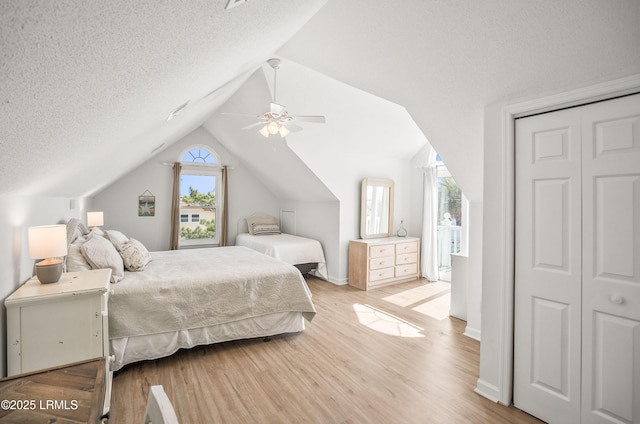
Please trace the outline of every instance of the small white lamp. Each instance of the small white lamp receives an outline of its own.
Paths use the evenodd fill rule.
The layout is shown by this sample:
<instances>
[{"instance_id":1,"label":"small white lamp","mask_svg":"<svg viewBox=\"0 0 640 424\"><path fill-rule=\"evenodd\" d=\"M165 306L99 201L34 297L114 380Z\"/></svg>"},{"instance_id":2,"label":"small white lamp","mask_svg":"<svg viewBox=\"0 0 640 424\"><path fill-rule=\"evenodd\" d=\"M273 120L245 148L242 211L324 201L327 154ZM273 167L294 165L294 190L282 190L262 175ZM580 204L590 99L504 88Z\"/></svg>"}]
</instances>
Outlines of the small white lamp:
<instances>
[{"instance_id":1,"label":"small white lamp","mask_svg":"<svg viewBox=\"0 0 640 424\"><path fill-rule=\"evenodd\" d=\"M94 230L98 230L100 226L104 226L104 215L102 211L98 211L94 212L87 212L87 225L90 227Z\"/></svg>"},{"instance_id":2,"label":"small white lamp","mask_svg":"<svg viewBox=\"0 0 640 424\"><path fill-rule=\"evenodd\" d=\"M28 232L29 254L32 259L45 259L35 264L36 271L36 275L39 281L44 284L58 282L61 276L63 267L63 261L59 258L67 255L67 240L66 225L51 225L47 226L28 227Z\"/></svg>"}]
</instances>

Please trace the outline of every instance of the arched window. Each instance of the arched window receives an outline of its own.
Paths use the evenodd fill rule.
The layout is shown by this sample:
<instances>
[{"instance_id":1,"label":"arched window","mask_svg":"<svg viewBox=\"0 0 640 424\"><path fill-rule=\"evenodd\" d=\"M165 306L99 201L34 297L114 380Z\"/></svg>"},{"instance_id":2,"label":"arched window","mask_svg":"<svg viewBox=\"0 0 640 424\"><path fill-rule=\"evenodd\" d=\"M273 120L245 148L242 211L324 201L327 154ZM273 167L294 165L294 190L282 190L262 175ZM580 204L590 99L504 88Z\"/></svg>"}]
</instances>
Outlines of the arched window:
<instances>
[{"instance_id":1,"label":"arched window","mask_svg":"<svg viewBox=\"0 0 640 424\"><path fill-rule=\"evenodd\" d=\"M209 147L193 146L181 155L182 168L180 176L180 246L192 246L219 245L218 224L222 207L221 181L222 177L221 170L217 156Z\"/></svg>"}]
</instances>

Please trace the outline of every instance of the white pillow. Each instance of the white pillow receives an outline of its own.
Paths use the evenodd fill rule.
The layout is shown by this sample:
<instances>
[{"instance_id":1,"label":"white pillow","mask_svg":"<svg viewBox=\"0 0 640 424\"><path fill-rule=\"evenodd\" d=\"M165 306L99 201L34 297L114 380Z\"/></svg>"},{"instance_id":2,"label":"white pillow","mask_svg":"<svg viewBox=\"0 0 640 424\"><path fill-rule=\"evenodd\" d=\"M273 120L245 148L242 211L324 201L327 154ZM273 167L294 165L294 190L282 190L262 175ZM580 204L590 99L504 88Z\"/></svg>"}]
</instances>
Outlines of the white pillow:
<instances>
[{"instance_id":1,"label":"white pillow","mask_svg":"<svg viewBox=\"0 0 640 424\"><path fill-rule=\"evenodd\" d=\"M271 225L278 225L277 221L274 217L268 216L251 216L246 218L249 234L254 235L254 229L256 225L270 224Z\"/></svg>"},{"instance_id":2,"label":"white pillow","mask_svg":"<svg viewBox=\"0 0 640 424\"><path fill-rule=\"evenodd\" d=\"M68 251L66 259L66 268L67 272L84 271L92 269L90 264L86 260L81 251L81 247L86 240L82 237L78 237L75 242L68 246Z\"/></svg>"},{"instance_id":3,"label":"white pillow","mask_svg":"<svg viewBox=\"0 0 640 424\"><path fill-rule=\"evenodd\" d=\"M151 255L143 244L136 239L130 238L127 242L118 245L117 249L123 259L125 268L129 271L142 271L151 260Z\"/></svg>"},{"instance_id":4,"label":"white pillow","mask_svg":"<svg viewBox=\"0 0 640 424\"><path fill-rule=\"evenodd\" d=\"M125 243L130 239L121 232L116 230L105 230L105 236L108 240L112 242L113 245L117 247L119 245Z\"/></svg>"},{"instance_id":5,"label":"white pillow","mask_svg":"<svg viewBox=\"0 0 640 424\"><path fill-rule=\"evenodd\" d=\"M253 227L253 234L257 236L260 235L268 235L281 234L280 227L276 224L254 224Z\"/></svg>"},{"instance_id":6,"label":"white pillow","mask_svg":"<svg viewBox=\"0 0 640 424\"><path fill-rule=\"evenodd\" d=\"M112 272L111 279L112 284L121 281L124 277L124 266L122 258L117 251L111 242L105 238L94 233L90 237L81 247L81 252L93 269L111 268Z\"/></svg>"}]
</instances>

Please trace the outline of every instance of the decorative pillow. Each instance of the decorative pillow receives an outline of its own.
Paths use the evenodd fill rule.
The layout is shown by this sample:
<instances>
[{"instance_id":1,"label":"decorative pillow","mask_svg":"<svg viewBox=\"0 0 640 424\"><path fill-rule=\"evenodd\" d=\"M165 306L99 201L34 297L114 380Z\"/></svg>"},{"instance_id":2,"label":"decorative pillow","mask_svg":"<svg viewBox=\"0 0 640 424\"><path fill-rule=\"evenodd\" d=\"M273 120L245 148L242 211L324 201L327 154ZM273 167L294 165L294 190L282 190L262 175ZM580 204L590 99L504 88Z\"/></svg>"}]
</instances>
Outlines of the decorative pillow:
<instances>
[{"instance_id":1,"label":"decorative pillow","mask_svg":"<svg viewBox=\"0 0 640 424\"><path fill-rule=\"evenodd\" d=\"M124 266L122 258L110 241L105 238L94 233L90 237L85 243L81 245L81 252L93 269L111 268L112 272L111 279L112 284L121 281L124 277Z\"/></svg>"},{"instance_id":2,"label":"decorative pillow","mask_svg":"<svg viewBox=\"0 0 640 424\"><path fill-rule=\"evenodd\" d=\"M266 224L278 225L277 221L274 217L268 216L251 216L246 218L249 233L254 235L254 229L255 225Z\"/></svg>"},{"instance_id":3,"label":"decorative pillow","mask_svg":"<svg viewBox=\"0 0 640 424\"><path fill-rule=\"evenodd\" d=\"M126 243L130 239L121 232L116 230L105 230L105 237L110 241L111 241L113 245L117 247L118 245Z\"/></svg>"},{"instance_id":4,"label":"decorative pillow","mask_svg":"<svg viewBox=\"0 0 640 424\"><path fill-rule=\"evenodd\" d=\"M151 260L151 255L143 244L135 239L131 238L126 242L118 245L117 249L123 259L125 268L129 271L142 271Z\"/></svg>"},{"instance_id":5,"label":"decorative pillow","mask_svg":"<svg viewBox=\"0 0 640 424\"><path fill-rule=\"evenodd\" d=\"M68 272L83 271L92 269L90 265L82 254L81 249L82 244L86 241L83 237L78 237L73 244L68 245L68 251L66 259L66 271Z\"/></svg>"},{"instance_id":6,"label":"decorative pillow","mask_svg":"<svg viewBox=\"0 0 640 424\"><path fill-rule=\"evenodd\" d=\"M89 233L88 229L79 219L75 218L71 218L67 224L67 244L69 245L74 242L77 238L85 235Z\"/></svg>"},{"instance_id":7,"label":"decorative pillow","mask_svg":"<svg viewBox=\"0 0 640 424\"><path fill-rule=\"evenodd\" d=\"M266 235L281 234L281 232L278 225L276 224L254 224L253 227L253 234L256 235Z\"/></svg>"}]
</instances>

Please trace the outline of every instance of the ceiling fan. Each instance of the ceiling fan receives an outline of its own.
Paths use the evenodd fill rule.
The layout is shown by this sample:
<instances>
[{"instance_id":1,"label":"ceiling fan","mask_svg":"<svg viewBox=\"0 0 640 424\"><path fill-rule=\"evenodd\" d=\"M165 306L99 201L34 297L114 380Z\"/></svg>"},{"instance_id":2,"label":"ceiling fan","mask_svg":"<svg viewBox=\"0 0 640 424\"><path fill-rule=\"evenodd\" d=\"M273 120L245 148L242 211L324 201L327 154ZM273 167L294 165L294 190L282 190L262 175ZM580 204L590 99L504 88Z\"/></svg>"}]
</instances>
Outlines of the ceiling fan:
<instances>
[{"instance_id":1,"label":"ceiling fan","mask_svg":"<svg viewBox=\"0 0 640 424\"><path fill-rule=\"evenodd\" d=\"M274 69L274 94L273 101L270 105L270 110L259 115L234 114L228 113L232 115L253 116L258 118L258 122L244 127L241 129L250 129L258 127L262 127L259 131L261 135L268 138L271 135L279 134L282 138L286 136L291 132L301 131L303 128L297 125L296 122L304 122L325 123L325 116L295 115L291 115L287 112L286 107L277 103L277 70L279 69L280 59L272 58L267 61L270 66Z\"/></svg>"}]
</instances>

